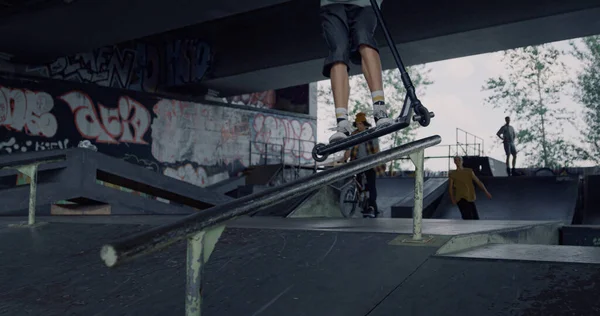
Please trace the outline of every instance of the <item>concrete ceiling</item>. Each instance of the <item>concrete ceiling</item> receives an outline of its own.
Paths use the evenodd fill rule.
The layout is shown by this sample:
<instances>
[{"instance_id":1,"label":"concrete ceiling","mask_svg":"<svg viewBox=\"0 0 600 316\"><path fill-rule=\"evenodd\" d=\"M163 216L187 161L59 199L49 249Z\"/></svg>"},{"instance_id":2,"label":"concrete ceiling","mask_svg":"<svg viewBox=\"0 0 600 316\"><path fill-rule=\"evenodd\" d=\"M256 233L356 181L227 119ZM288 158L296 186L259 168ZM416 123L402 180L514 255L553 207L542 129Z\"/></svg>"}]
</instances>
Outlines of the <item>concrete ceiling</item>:
<instances>
[{"instance_id":1,"label":"concrete ceiling","mask_svg":"<svg viewBox=\"0 0 600 316\"><path fill-rule=\"evenodd\" d=\"M325 79L321 76L322 59L327 55L318 18L319 0L214 0L210 1L158 0L75 0L67 5L64 0L0 0L0 36L0 52L15 55L14 62L40 63L50 61L58 57L137 39L159 43L175 38L200 38L210 43L216 53L213 74L198 85L185 87L180 92L209 88L219 91L225 96L287 87ZM600 0L506 0L500 1L466 0L448 1L444 0L414 1L407 5L405 1L388 0L383 3L384 16L406 64L411 65L596 34L600 34ZM384 69L396 68L382 35L378 34ZM354 67L351 74L358 74L358 68Z\"/></svg>"},{"instance_id":2,"label":"concrete ceiling","mask_svg":"<svg viewBox=\"0 0 600 316\"><path fill-rule=\"evenodd\" d=\"M10 55L18 62L40 63L49 61L55 58L76 53L89 51L101 47L144 37L155 34L262 8L283 3L290 0L201 0L197 1L185 0L24 0L0 0L0 39L0 52Z\"/></svg>"},{"instance_id":3,"label":"concrete ceiling","mask_svg":"<svg viewBox=\"0 0 600 316\"><path fill-rule=\"evenodd\" d=\"M410 6L406 6L403 1L388 1L383 2L384 16L402 57L407 65L412 65L478 54L596 34L600 34L600 0L518 0L488 1L474 0L410 2ZM194 36L207 40L216 52L214 70L211 77L204 80L199 86L219 91L225 96L287 87L325 79L321 75L322 62L327 53L320 31L318 16L319 1L293 1L251 12L178 30L151 38L155 40ZM384 69L396 68L393 59L381 32L377 38L381 46ZM352 74L358 73L359 68L353 67ZM197 90L198 86L188 87Z\"/></svg>"}]
</instances>

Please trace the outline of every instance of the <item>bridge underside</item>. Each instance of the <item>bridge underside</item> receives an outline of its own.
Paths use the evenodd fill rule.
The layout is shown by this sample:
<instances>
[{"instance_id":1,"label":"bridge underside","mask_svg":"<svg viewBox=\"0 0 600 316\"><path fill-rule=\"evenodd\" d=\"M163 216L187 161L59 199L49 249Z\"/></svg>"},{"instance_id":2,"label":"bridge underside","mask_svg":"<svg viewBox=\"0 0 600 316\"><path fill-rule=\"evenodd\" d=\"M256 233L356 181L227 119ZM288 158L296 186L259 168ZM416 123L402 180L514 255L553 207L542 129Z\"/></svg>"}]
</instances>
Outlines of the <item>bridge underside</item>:
<instances>
[{"instance_id":1,"label":"bridge underside","mask_svg":"<svg viewBox=\"0 0 600 316\"><path fill-rule=\"evenodd\" d=\"M384 16L401 55L406 65L414 65L544 43L592 35L600 33L600 2L595 3L596 8L581 9L585 1L566 2L545 6L538 3L531 5L530 1L521 1L521 5L513 5L512 0L498 4L482 1L476 5L463 2L451 7L448 3L431 11L429 4L420 2L417 7L406 9L398 2L390 2L383 6ZM255 14L257 20L268 21L269 26L245 21L243 15L235 19L205 24L205 28L198 28L193 32L210 41L219 55L212 77L205 80L199 85L219 91L225 95L282 88L325 79L321 74L324 59L327 55L326 46L321 36L318 16L310 11L318 8L299 5L293 9L287 8L296 4L287 4L283 6L269 8ZM380 45L384 70L397 67L381 31L376 37ZM227 28L227 36L212 34L206 30ZM356 66L350 68L352 74L360 74L360 68ZM287 25L283 27L270 28L273 25ZM546 12L539 12L543 7Z\"/></svg>"},{"instance_id":2,"label":"bridge underside","mask_svg":"<svg viewBox=\"0 0 600 316\"><path fill-rule=\"evenodd\" d=\"M119 1L107 0L100 6L91 2L75 1L70 4L46 2L52 4L20 12L0 12L4 18L0 30L3 39L0 50L16 62L31 65L48 63L56 58L112 45L130 43L134 41L159 45L181 39L197 39L208 43L214 55L210 72L200 80L192 80L177 89L179 93L188 94L209 88L221 92L222 97L294 86L325 79L321 74L323 59L327 54L318 16L319 1L281 0L242 1L230 0L190 3L181 1L169 2L154 0L125 7ZM593 0L561 1L557 0L507 0L499 3L479 0L415 2L385 1L383 5L384 16L406 64L412 65L591 35L600 33L600 2ZM396 67L382 34L378 32L377 39L382 49L383 68L388 69ZM359 67L352 67L352 75L359 72Z\"/></svg>"}]
</instances>

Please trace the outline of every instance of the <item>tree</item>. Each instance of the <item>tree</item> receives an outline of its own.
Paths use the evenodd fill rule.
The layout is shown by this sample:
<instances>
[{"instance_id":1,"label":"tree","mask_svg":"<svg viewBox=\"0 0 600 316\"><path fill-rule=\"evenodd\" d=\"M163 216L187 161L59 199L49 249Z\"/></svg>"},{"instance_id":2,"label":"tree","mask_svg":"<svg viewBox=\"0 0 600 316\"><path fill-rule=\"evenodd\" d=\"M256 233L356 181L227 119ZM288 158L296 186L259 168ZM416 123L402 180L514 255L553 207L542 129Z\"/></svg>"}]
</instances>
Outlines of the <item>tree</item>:
<instances>
[{"instance_id":1,"label":"tree","mask_svg":"<svg viewBox=\"0 0 600 316\"><path fill-rule=\"evenodd\" d=\"M581 157L585 160L591 160L596 163L600 163L600 35L583 38L580 41L583 47L578 46L574 40L570 42L573 49L571 52L582 64L582 68L577 74L575 81L575 99L584 106L585 111L583 117L583 119L586 125L582 132L583 136L583 143L589 145L587 149L582 148L580 151Z\"/></svg>"},{"instance_id":2,"label":"tree","mask_svg":"<svg viewBox=\"0 0 600 316\"><path fill-rule=\"evenodd\" d=\"M485 99L485 103L501 109L511 116L511 121L518 122L517 141L518 146L525 159L522 163L552 168L570 165L577 157L577 151L574 145L566 140L564 136L564 127L566 122L574 125L572 113L565 108L557 106L561 99L561 95L565 86L569 81L566 75L566 67L560 59L563 53L549 44L530 46L505 51L502 62L506 65L507 75L487 79L483 89L491 94Z\"/></svg>"},{"instance_id":3,"label":"tree","mask_svg":"<svg viewBox=\"0 0 600 316\"><path fill-rule=\"evenodd\" d=\"M350 77L350 94L348 110L349 116L353 116L360 112L366 113L371 124L375 124L372 118L372 103L371 94L364 76L361 74ZM386 104L388 115L395 118L399 113L402 108L406 91L402 82L400 74L397 68L387 70L383 71L383 81ZM392 134L379 138L381 148L386 149L394 146L398 146L414 140L418 123L412 122L410 126ZM431 70L424 65L406 67L408 72L419 97L423 96L427 86L434 83L427 77ZM327 111L333 118L334 110L334 102L329 79L319 84L318 99L318 104L325 104ZM393 169L401 169L401 163L395 161L392 165Z\"/></svg>"}]
</instances>

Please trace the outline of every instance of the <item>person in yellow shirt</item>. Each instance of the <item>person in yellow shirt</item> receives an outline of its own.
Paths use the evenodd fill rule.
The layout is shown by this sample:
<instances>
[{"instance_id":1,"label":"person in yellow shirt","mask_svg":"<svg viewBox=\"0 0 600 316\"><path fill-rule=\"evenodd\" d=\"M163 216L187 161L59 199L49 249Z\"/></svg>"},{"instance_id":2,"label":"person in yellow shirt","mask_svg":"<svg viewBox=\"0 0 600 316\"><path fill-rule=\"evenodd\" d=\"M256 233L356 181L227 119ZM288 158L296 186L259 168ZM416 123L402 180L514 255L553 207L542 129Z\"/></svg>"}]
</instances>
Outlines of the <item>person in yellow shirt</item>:
<instances>
[{"instance_id":1,"label":"person in yellow shirt","mask_svg":"<svg viewBox=\"0 0 600 316\"><path fill-rule=\"evenodd\" d=\"M474 173L472 169L463 167L462 157L458 156L454 156L454 161L456 169L449 172L449 195L453 205L457 205L461 213L462 219L467 220L478 220L479 218L478 211L475 204L476 196L473 182L475 182L478 186L486 195L490 200L492 197L483 184Z\"/></svg>"}]
</instances>

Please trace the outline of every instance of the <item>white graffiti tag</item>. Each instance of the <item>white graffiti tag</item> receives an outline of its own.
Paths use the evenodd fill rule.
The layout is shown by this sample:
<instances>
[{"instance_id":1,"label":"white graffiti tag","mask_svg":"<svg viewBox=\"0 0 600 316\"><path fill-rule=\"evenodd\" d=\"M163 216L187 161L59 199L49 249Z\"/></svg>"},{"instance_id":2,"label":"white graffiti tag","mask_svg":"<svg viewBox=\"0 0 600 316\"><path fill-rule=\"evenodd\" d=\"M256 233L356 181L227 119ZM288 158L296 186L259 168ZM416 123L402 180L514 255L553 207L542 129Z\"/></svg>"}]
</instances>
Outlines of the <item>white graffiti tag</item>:
<instances>
[{"instance_id":1,"label":"white graffiti tag","mask_svg":"<svg viewBox=\"0 0 600 316\"><path fill-rule=\"evenodd\" d=\"M47 93L43 92L36 92L24 89L13 89L0 86L0 125L15 131L24 132L28 135L35 136L40 136L49 138L55 136L57 129L57 121L54 114L50 113L54 106L53 98Z\"/></svg>"}]
</instances>

